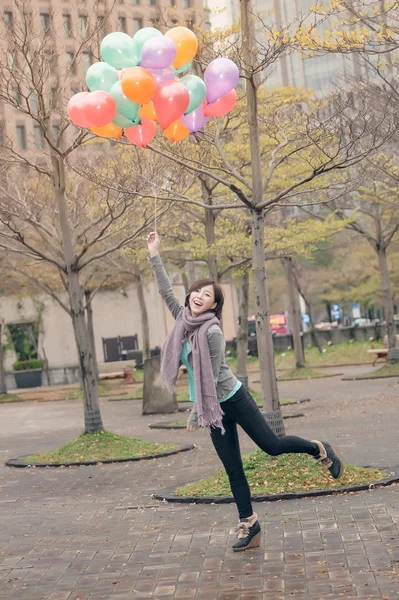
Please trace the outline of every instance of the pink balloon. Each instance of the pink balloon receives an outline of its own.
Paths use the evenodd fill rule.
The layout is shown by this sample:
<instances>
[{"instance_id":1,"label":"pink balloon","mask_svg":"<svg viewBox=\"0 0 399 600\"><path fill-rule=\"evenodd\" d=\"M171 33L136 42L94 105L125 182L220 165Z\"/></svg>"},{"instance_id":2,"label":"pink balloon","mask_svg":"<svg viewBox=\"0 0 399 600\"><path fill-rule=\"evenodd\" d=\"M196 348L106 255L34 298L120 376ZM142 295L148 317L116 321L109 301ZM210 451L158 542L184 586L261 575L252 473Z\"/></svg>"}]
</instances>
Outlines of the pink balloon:
<instances>
[{"instance_id":1,"label":"pink balloon","mask_svg":"<svg viewBox=\"0 0 399 600\"><path fill-rule=\"evenodd\" d=\"M167 81L175 80L176 78L175 74L171 68L167 68L165 69L148 69L151 73L153 76L155 81L156 87L158 87L163 83Z\"/></svg>"},{"instance_id":2,"label":"pink balloon","mask_svg":"<svg viewBox=\"0 0 399 600\"><path fill-rule=\"evenodd\" d=\"M82 112L86 119L91 122L91 124L99 127L104 126L111 122L116 115L117 109L115 101L111 95L104 91L93 91L87 95L83 102Z\"/></svg>"},{"instance_id":3,"label":"pink balloon","mask_svg":"<svg viewBox=\"0 0 399 600\"><path fill-rule=\"evenodd\" d=\"M210 104L205 102L204 112L205 116L210 117L220 117L225 115L232 110L236 103L237 98L237 94L234 89L229 92L214 102Z\"/></svg>"},{"instance_id":4,"label":"pink balloon","mask_svg":"<svg viewBox=\"0 0 399 600\"><path fill-rule=\"evenodd\" d=\"M67 113L72 122L79 127L85 128L89 128L93 123L86 118L83 113L83 105L84 101L89 94L89 92L79 92L72 97L69 101L67 109Z\"/></svg>"},{"instance_id":5,"label":"pink balloon","mask_svg":"<svg viewBox=\"0 0 399 600\"><path fill-rule=\"evenodd\" d=\"M159 86L155 91L153 98L153 103L161 128L165 129L174 121L178 119L183 115L189 106L190 98L187 88L179 81L167 81Z\"/></svg>"},{"instance_id":6,"label":"pink balloon","mask_svg":"<svg viewBox=\"0 0 399 600\"><path fill-rule=\"evenodd\" d=\"M181 123L187 127L192 134L200 130L210 119L204 114L204 108L202 103L199 107L187 115L183 115L180 119Z\"/></svg>"},{"instance_id":7,"label":"pink balloon","mask_svg":"<svg viewBox=\"0 0 399 600\"><path fill-rule=\"evenodd\" d=\"M156 133L156 124L154 121L144 118L143 117L141 125L130 127L125 129L124 132L126 136L130 142L143 148L147 146L151 142L154 137Z\"/></svg>"}]
</instances>

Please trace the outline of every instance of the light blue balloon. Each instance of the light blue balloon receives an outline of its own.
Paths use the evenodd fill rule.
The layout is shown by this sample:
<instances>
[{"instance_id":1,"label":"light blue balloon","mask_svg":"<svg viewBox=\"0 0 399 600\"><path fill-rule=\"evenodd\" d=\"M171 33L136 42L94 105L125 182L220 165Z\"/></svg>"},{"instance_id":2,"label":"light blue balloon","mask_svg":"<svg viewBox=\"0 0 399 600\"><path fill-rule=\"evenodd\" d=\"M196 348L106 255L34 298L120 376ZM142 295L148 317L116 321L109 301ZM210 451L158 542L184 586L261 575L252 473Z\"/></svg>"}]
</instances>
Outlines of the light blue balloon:
<instances>
[{"instance_id":1,"label":"light blue balloon","mask_svg":"<svg viewBox=\"0 0 399 600\"><path fill-rule=\"evenodd\" d=\"M103 40L100 47L100 52L103 59L110 65L118 69L126 68L134 66L137 66L138 63L135 57L134 47L132 38L124 32L114 32L107 35Z\"/></svg>"},{"instance_id":2,"label":"light blue balloon","mask_svg":"<svg viewBox=\"0 0 399 600\"><path fill-rule=\"evenodd\" d=\"M180 83L184 85L188 91L190 98L190 102L188 107L185 113L185 116L189 114L199 107L203 102L206 96L206 88L205 84L201 78L195 75L190 74L184 76L180 79Z\"/></svg>"},{"instance_id":3,"label":"light blue balloon","mask_svg":"<svg viewBox=\"0 0 399 600\"><path fill-rule=\"evenodd\" d=\"M143 47L146 41L154 37L162 36L162 33L158 30L152 27L144 27L135 33L132 40L133 44L133 48L134 54L137 58L138 62L137 61L137 65L141 59Z\"/></svg>"},{"instance_id":4,"label":"light blue balloon","mask_svg":"<svg viewBox=\"0 0 399 600\"><path fill-rule=\"evenodd\" d=\"M118 73L114 67L104 62L99 62L90 66L86 74L86 84L90 91L97 91L99 90L108 92L119 79Z\"/></svg>"},{"instance_id":5,"label":"light blue balloon","mask_svg":"<svg viewBox=\"0 0 399 600\"><path fill-rule=\"evenodd\" d=\"M136 123L128 119L120 114L118 112L112 121L112 123L122 128L127 128L136 125Z\"/></svg>"},{"instance_id":6,"label":"light blue balloon","mask_svg":"<svg viewBox=\"0 0 399 600\"><path fill-rule=\"evenodd\" d=\"M178 69L173 69L176 74L180 74L184 72L189 69L192 65L192 61L190 61Z\"/></svg>"},{"instance_id":7,"label":"light blue balloon","mask_svg":"<svg viewBox=\"0 0 399 600\"><path fill-rule=\"evenodd\" d=\"M122 116L131 121L135 121L138 117L140 107L140 103L135 103L129 100L124 94L121 87L121 82L117 81L112 87L109 93L114 99L116 103L117 107L117 112Z\"/></svg>"}]
</instances>

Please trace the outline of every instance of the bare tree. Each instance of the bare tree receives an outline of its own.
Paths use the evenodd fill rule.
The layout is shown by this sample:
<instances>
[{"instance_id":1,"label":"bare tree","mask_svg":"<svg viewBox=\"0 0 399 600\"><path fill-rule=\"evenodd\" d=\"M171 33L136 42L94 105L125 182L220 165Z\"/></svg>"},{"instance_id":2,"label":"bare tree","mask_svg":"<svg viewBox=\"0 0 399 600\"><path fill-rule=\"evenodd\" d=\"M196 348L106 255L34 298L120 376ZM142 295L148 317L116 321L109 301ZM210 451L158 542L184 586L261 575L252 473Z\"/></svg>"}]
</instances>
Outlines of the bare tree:
<instances>
[{"instance_id":1,"label":"bare tree","mask_svg":"<svg viewBox=\"0 0 399 600\"><path fill-rule=\"evenodd\" d=\"M38 31L34 24L38 19L38 10L33 2L14 0L15 10L13 24L3 23L5 35L1 48L0 71L0 101L5 109L14 111L35 128L36 152L25 151L26 139L4 134L0 150L3 169L0 187L0 248L9 253L26 257L38 265L45 263L58 270L68 294L68 303L60 301L71 316L74 331L84 397L85 432L94 431L103 427L99 406L95 365L85 313L84 292L80 280L82 271L90 265L122 247L142 233L153 217L153 206L145 202L143 183L131 183L129 193L104 188L104 180L93 181L82 172L78 176L76 165L84 163L87 175L91 175L90 163L98 164L99 156L106 156L115 175L117 168L111 145L103 140L87 145L90 138L87 132L76 130L66 118L66 106L71 86L70 71L74 64L79 64L83 50L91 47L98 31L92 23L79 44L70 65L63 64L65 55L55 49L52 36L47 31ZM159 210L161 216L166 207L162 203Z\"/></svg>"}]
</instances>

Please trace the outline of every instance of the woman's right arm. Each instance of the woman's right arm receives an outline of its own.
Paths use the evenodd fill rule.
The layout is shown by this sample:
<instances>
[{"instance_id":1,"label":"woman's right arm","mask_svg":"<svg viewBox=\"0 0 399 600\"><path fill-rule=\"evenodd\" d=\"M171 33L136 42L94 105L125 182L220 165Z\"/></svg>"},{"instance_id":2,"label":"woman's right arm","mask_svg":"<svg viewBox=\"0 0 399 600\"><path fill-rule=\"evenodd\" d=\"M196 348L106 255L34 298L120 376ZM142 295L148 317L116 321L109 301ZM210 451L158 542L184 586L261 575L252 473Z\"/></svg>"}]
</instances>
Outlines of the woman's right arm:
<instances>
[{"instance_id":1,"label":"woman's right arm","mask_svg":"<svg viewBox=\"0 0 399 600\"><path fill-rule=\"evenodd\" d=\"M174 292L167 274L162 262L159 252L160 240L157 233L151 232L147 238L147 242L150 255L149 262L153 271L157 284L161 296L172 315L176 320L182 308L182 306L174 293Z\"/></svg>"}]
</instances>

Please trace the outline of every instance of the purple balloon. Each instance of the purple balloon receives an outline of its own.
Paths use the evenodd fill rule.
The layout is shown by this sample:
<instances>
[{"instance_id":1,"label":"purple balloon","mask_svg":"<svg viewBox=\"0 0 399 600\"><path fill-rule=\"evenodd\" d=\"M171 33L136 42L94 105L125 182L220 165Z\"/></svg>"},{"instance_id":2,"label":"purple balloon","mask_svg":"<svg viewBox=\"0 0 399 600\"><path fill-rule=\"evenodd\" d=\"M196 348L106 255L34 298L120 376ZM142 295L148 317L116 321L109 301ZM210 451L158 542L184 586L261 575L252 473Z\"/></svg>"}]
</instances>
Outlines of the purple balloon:
<instances>
[{"instance_id":1,"label":"purple balloon","mask_svg":"<svg viewBox=\"0 0 399 600\"><path fill-rule=\"evenodd\" d=\"M204 115L203 105L201 104L199 107L187 115L180 116L180 121L188 128L191 133L194 133L198 131L205 125L206 125L209 120L209 118Z\"/></svg>"},{"instance_id":2,"label":"purple balloon","mask_svg":"<svg viewBox=\"0 0 399 600\"><path fill-rule=\"evenodd\" d=\"M169 39L163 36L157 36L149 39L144 43L142 50L142 54L140 62L140 66L149 69L157 69L161 70L171 65L175 58L177 50L175 44Z\"/></svg>"},{"instance_id":3,"label":"purple balloon","mask_svg":"<svg viewBox=\"0 0 399 600\"><path fill-rule=\"evenodd\" d=\"M206 69L205 72L204 78L207 90L207 94L206 98L208 103L212 103L214 102L235 88L239 80L239 70L235 63L229 59L225 58L217 58L210 63Z\"/></svg>"},{"instance_id":4,"label":"purple balloon","mask_svg":"<svg viewBox=\"0 0 399 600\"><path fill-rule=\"evenodd\" d=\"M155 81L156 87L158 87L163 83L167 81L173 80L176 78L175 74L171 68L166 68L162 70L154 69L149 69L149 70L153 76Z\"/></svg>"}]
</instances>

